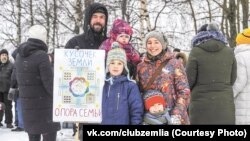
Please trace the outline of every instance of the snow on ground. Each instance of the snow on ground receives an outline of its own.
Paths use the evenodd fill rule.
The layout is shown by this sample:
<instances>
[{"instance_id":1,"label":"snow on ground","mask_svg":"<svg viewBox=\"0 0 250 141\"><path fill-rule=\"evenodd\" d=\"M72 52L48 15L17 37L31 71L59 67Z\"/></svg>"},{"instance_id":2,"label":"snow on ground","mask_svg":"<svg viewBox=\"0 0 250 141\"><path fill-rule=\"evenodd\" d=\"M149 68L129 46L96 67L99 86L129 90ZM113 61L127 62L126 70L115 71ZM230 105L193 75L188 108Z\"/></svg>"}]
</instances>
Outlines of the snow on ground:
<instances>
[{"instance_id":1,"label":"snow on ground","mask_svg":"<svg viewBox=\"0 0 250 141\"><path fill-rule=\"evenodd\" d=\"M0 127L0 141L29 141L28 136L28 134L24 131L18 132L14 132L10 130L12 129L6 128L6 125L4 123L5 117L4 115L3 117L2 124L5 126ZM57 133L57 141L75 141L75 138L71 135L73 134L73 130L72 127L68 127L70 128L63 128L59 131ZM15 114L14 109L13 107L12 110L13 116L13 120L14 122ZM12 104L14 108L14 103L14 101ZM62 127L63 127L62 123L61 126Z\"/></svg>"},{"instance_id":2,"label":"snow on ground","mask_svg":"<svg viewBox=\"0 0 250 141\"><path fill-rule=\"evenodd\" d=\"M11 131L11 129L5 127L5 125L2 127L0 127L0 141L29 141L28 138L28 136L26 132L25 131L19 132L15 132ZM62 130L58 131L57 137L57 141L74 141L74 137L72 136L73 132L72 129L60 129Z\"/></svg>"}]
</instances>

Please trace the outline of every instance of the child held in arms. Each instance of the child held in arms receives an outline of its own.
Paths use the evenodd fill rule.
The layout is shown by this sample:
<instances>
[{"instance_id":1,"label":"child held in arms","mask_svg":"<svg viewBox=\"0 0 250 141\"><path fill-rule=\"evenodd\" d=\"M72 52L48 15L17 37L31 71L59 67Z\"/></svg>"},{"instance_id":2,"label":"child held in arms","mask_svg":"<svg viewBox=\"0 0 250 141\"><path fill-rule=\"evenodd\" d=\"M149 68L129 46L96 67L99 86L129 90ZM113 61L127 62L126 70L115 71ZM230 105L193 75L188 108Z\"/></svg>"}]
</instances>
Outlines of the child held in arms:
<instances>
[{"instance_id":1,"label":"child held in arms","mask_svg":"<svg viewBox=\"0 0 250 141\"><path fill-rule=\"evenodd\" d=\"M136 72L136 67L137 65L140 61L140 56L137 50L131 45L130 41L132 37L133 32L131 27L130 27L128 23L120 19L116 19L113 24L112 28L110 31L110 38L106 39L100 46L99 49L101 49L105 50L107 56L108 51L112 49L112 45L114 42L118 42L120 47L124 49L126 54L127 60L128 68L130 72L130 77L135 78Z\"/></svg>"},{"instance_id":2,"label":"child held in arms","mask_svg":"<svg viewBox=\"0 0 250 141\"><path fill-rule=\"evenodd\" d=\"M169 113L169 109L165 107L167 105L163 95L160 91L154 90L149 90L144 94L143 99L144 97L144 104L146 112L145 112L143 124L146 125L168 125L172 124L173 125L177 125L181 124L179 118L175 117L177 115L170 116Z\"/></svg>"}]
</instances>

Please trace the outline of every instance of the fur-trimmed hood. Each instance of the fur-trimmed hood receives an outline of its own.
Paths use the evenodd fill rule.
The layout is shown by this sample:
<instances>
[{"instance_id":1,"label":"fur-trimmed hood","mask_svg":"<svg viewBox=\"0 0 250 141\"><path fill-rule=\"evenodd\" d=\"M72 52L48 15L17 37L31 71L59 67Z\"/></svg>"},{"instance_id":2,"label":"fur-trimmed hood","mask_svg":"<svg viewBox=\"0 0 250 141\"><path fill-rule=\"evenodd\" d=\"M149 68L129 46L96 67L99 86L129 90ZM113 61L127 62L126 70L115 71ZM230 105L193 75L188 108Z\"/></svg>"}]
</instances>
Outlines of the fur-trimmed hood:
<instances>
[{"instance_id":1,"label":"fur-trimmed hood","mask_svg":"<svg viewBox=\"0 0 250 141\"><path fill-rule=\"evenodd\" d=\"M221 32L217 31L202 31L198 33L192 40L192 47L198 46L199 45L209 40L213 39L221 42L225 44L227 44L228 43L226 38L225 37Z\"/></svg>"},{"instance_id":2,"label":"fur-trimmed hood","mask_svg":"<svg viewBox=\"0 0 250 141\"><path fill-rule=\"evenodd\" d=\"M192 46L193 47L197 46L209 40L213 39L221 42L225 44L229 43L228 42L226 38L221 32L219 29L219 25L216 23L212 23L214 22L207 24L206 24L201 27L198 31L198 33L194 37L191 42Z\"/></svg>"},{"instance_id":3,"label":"fur-trimmed hood","mask_svg":"<svg viewBox=\"0 0 250 141\"><path fill-rule=\"evenodd\" d=\"M187 60L187 55L185 53L181 52L180 52L176 54L176 59L182 58L183 60L183 65L185 68L188 58Z\"/></svg>"}]
</instances>

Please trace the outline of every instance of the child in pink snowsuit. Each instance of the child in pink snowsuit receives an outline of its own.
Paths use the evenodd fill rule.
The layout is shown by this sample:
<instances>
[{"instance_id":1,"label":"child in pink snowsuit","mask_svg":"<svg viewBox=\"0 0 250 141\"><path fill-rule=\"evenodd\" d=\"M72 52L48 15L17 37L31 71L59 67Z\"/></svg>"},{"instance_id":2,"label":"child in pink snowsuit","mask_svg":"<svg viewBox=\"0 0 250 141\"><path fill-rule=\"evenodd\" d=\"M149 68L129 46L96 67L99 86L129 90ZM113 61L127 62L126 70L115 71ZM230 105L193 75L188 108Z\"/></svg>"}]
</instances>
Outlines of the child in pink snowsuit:
<instances>
[{"instance_id":1,"label":"child in pink snowsuit","mask_svg":"<svg viewBox=\"0 0 250 141\"><path fill-rule=\"evenodd\" d=\"M140 61L140 57L138 52L133 47L129 42L131 38L133 33L132 29L129 25L129 24L124 21L120 19L118 19L114 21L112 28L110 31L110 37L103 42L99 48L100 49L104 49L106 53L106 57L108 52L108 51L112 49L112 47L111 47L114 42L118 42L120 47L124 49L126 53L128 66L130 72L131 72L130 76L133 78L135 78L136 72L136 67L137 65Z\"/></svg>"}]
</instances>

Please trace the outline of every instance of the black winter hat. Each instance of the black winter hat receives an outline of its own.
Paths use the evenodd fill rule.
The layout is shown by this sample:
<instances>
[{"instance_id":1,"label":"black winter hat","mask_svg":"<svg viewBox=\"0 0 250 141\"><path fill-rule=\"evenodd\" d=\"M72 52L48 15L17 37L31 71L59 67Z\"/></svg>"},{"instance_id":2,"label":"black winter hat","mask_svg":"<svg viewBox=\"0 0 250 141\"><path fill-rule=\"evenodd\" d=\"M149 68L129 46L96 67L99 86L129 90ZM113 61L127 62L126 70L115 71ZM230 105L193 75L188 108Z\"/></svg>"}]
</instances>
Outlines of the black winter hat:
<instances>
[{"instance_id":1,"label":"black winter hat","mask_svg":"<svg viewBox=\"0 0 250 141\"><path fill-rule=\"evenodd\" d=\"M101 7L97 9L92 13L102 13L106 15L107 14L105 9L102 7Z\"/></svg>"},{"instance_id":2,"label":"black winter hat","mask_svg":"<svg viewBox=\"0 0 250 141\"><path fill-rule=\"evenodd\" d=\"M7 54L8 56L8 51L6 49L2 49L0 52L0 56L2 54Z\"/></svg>"}]
</instances>

